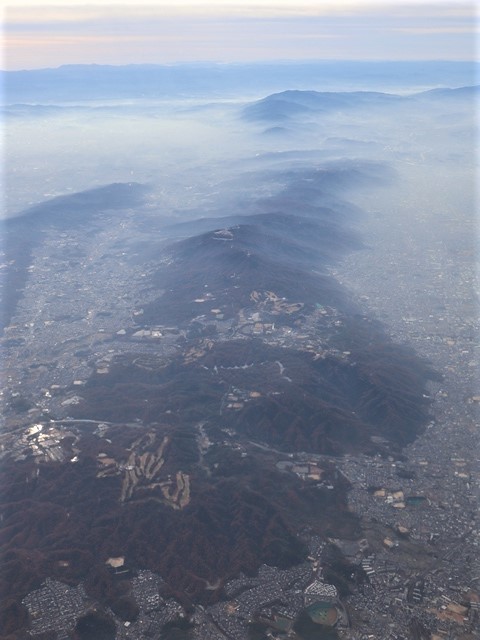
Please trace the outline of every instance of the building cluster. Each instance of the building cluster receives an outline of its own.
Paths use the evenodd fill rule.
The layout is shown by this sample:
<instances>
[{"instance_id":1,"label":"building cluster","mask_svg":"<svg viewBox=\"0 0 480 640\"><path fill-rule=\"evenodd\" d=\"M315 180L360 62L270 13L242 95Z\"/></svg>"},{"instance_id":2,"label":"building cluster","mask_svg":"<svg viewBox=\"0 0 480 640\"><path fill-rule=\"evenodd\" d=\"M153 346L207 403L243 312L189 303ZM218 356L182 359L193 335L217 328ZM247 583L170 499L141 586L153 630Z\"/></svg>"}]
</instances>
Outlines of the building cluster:
<instances>
[{"instance_id":1,"label":"building cluster","mask_svg":"<svg viewBox=\"0 0 480 640\"><path fill-rule=\"evenodd\" d=\"M22 602L28 610L31 622L30 628L32 636L49 631L56 630L58 640L69 640L72 631L78 618L85 614L92 606L92 601L87 597L82 583L75 587L71 587L59 581L47 578L40 589L30 592Z\"/></svg>"},{"instance_id":2,"label":"building cluster","mask_svg":"<svg viewBox=\"0 0 480 640\"><path fill-rule=\"evenodd\" d=\"M264 564L255 577L240 576L226 583L224 590L228 599L208 607L196 606L190 621L194 623L194 638L201 640L213 638L219 640L245 640L248 636L248 624L257 620L271 621L274 626L280 620L290 628L301 611L312 603L330 601L334 604L339 602L336 587L325 583L319 578L317 567L324 544L313 537L310 546L310 561L285 571ZM82 585L70 587L56 580L47 579L41 588L30 593L23 601L31 618L31 636L48 631L55 631L60 639L68 640L79 617L95 609L95 605L86 594ZM140 610L138 618L131 622L123 622L108 608L104 609L116 622L118 640L137 640L144 637L161 640L161 630L167 623L185 618L186 614L181 605L173 599L165 599L162 595L165 584L161 577L151 571L141 570L131 579L132 595ZM124 566L124 558L110 558L107 562L113 569Z\"/></svg>"},{"instance_id":3,"label":"building cluster","mask_svg":"<svg viewBox=\"0 0 480 640\"><path fill-rule=\"evenodd\" d=\"M40 589L31 592L23 601L29 613L31 622L30 634L33 639L39 634L55 631L59 640L70 640L77 620L87 613L99 607L87 595L82 584L72 587L58 581L47 578ZM138 640L142 638L161 639L161 629L170 622L185 618L185 611L177 601L171 598L165 600L160 594L164 584L160 576L148 571L139 571L132 581L132 594L140 610L138 618L131 622L122 622L108 607L103 610L114 620L117 628L116 636L117 640ZM112 559L112 565L117 564L121 559Z\"/></svg>"}]
</instances>

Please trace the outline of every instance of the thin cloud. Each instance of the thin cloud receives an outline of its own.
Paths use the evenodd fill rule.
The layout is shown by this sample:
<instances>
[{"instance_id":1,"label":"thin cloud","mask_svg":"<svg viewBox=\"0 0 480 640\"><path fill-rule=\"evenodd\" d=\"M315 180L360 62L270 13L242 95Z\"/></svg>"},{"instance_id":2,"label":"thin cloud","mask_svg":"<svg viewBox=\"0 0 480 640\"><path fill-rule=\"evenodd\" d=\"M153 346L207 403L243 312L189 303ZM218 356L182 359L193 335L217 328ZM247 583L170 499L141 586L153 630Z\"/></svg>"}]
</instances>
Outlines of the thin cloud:
<instances>
[{"instance_id":1,"label":"thin cloud","mask_svg":"<svg viewBox=\"0 0 480 640\"><path fill-rule=\"evenodd\" d=\"M451 27L447 26L431 27L420 27L413 26L409 27L396 27L391 28L391 31L421 35L444 34L469 34L474 35L476 31L474 27Z\"/></svg>"},{"instance_id":2,"label":"thin cloud","mask_svg":"<svg viewBox=\"0 0 480 640\"><path fill-rule=\"evenodd\" d=\"M381 0L366 2L339 0L328 2L321 0L314 2L295 3L290 0L271 0L244 0L240 1L219 0L206 2L202 0L177 0L173 3L143 1L139 4L103 0L96 5L85 4L82 0L56 3L50 0L47 6L43 0L24 2L18 1L6 6L4 22L8 25L59 22L75 22L94 19L107 19L114 20L120 17L136 20L153 17L188 16L197 18L215 15L221 17L277 17L333 16L337 15L347 17L381 12L390 15L407 15L411 17L436 16L472 18L475 14L475 4L471 2L458 2L435 0L419 2L415 0Z\"/></svg>"},{"instance_id":3,"label":"thin cloud","mask_svg":"<svg viewBox=\"0 0 480 640\"><path fill-rule=\"evenodd\" d=\"M5 15L4 34L4 54L10 68L52 66L63 63L92 62L114 64L124 64L140 60L155 63L170 63L185 60L214 60L228 62L254 60L260 51L263 59L316 59L336 57L346 59L431 59L444 58L447 51L450 59L473 59L475 23L473 6L467 3L401 3L387 0L365 3L339 1L307 3L246 1L239 3L223 1L215 3L195 2L185 3L128 5L102 3L94 6L71 3L67 6L42 6L38 5L9 7Z\"/></svg>"}]
</instances>

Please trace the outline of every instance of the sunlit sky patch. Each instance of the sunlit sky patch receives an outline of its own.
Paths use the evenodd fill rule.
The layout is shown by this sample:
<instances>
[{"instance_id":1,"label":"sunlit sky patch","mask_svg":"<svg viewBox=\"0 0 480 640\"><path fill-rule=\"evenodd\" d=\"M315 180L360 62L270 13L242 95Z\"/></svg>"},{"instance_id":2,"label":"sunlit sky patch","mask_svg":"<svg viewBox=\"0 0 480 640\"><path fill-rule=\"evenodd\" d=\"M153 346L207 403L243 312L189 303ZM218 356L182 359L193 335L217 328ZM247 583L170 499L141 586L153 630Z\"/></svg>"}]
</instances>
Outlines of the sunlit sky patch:
<instances>
[{"instance_id":1,"label":"sunlit sky patch","mask_svg":"<svg viewBox=\"0 0 480 640\"><path fill-rule=\"evenodd\" d=\"M344 0L294 3L290 0L178 0L168 3L146 0L138 7L134 3L102 0L88 6L80 0L49 3L17 0L6 6L3 16L4 47L2 67L11 69L51 67L75 63L117 64L138 63L169 63L195 61L240 62L244 61L338 59L386 60L415 59L471 60L475 58L476 11L474 2L391 0L360 2Z\"/></svg>"}]
</instances>

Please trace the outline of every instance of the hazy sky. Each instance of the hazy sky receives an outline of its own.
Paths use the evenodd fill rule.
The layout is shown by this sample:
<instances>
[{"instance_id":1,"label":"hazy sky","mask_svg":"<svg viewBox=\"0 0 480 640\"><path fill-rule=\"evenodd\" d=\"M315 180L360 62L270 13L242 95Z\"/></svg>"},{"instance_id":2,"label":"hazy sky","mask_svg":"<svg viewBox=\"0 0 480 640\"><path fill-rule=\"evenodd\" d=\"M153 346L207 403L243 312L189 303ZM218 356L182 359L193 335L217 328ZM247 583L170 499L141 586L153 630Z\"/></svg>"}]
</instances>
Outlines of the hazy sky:
<instances>
[{"instance_id":1,"label":"hazy sky","mask_svg":"<svg viewBox=\"0 0 480 640\"><path fill-rule=\"evenodd\" d=\"M149 1L138 3L101 0L89 5L81 0L45 3L36 1L8 0L3 15L3 68L12 69L51 67L73 63L119 64L134 63L166 63L209 60L218 62L302 59L363 59L376 60L421 59L470 60L475 58L475 3L435 0L414 1L374 0L363 2L352 0L317 0L308 2L284 0L172 0L168 3Z\"/></svg>"}]
</instances>

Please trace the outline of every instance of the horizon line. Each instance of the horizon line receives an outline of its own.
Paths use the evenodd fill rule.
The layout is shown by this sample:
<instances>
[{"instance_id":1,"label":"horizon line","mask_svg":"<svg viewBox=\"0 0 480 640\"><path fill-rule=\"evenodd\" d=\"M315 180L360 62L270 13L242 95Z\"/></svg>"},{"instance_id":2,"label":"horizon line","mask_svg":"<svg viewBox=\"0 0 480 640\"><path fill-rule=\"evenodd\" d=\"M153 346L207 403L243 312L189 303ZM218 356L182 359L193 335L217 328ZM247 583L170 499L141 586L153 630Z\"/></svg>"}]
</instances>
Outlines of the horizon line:
<instances>
[{"instance_id":1,"label":"horizon line","mask_svg":"<svg viewBox=\"0 0 480 640\"><path fill-rule=\"evenodd\" d=\"M1 73L10 73L44 71L53 71L65 68L82 67L118 68L135 67L155 67L208 66L244 66L279 65L337 64L341 63L348 64L429 64L433 63L440 64L468 64L480 66L480 59L461 59L457 60L440 58L422 59L400 59L396 58L388 59L367 58L363 59L329 58L297 59L293 58L281 59L271 59L248 61L195 60L189 61L163 62L138 62L113 64L109 63L82 62L62 64L57 66L33 67L14 69L0 68Z\"/></svg>"}]
</instances>

